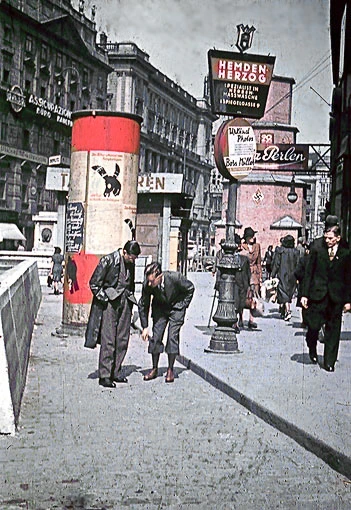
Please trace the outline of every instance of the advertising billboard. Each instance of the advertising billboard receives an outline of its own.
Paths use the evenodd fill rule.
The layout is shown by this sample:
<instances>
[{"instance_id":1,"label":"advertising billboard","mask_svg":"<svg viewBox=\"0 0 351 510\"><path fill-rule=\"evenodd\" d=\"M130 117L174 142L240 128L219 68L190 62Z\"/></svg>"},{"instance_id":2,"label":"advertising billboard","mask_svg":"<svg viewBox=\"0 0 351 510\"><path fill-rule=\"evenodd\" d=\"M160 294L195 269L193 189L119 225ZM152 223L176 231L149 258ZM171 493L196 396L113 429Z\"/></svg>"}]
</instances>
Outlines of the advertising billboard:
<instances>
[{"instance_id":1,"label":"advertising billboard","mask_svg":"<svg viewBox=\"0 0 351 510\"><path fill-rule=\"evenodd\" d=\"M239 117L246 117L258 119L263 117L267 100L268 92L272 77L275 60L275 56L269 56L246 54L216 50L208 50L209 76L211 99L211 109L214 114L225 115Z\"/></svg>"}]
</instances>

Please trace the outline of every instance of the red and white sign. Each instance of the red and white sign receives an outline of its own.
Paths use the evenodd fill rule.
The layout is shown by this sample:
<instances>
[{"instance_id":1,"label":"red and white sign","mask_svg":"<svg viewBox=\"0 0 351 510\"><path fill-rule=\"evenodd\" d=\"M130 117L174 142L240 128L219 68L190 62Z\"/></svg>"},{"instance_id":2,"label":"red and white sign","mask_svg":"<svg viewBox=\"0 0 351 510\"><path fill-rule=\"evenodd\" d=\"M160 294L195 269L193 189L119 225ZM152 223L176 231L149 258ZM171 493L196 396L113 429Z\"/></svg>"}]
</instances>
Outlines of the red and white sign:
<instances>
[{"instance_id":1,"label":"red and white sign","mask_svg":"<svg viewBox=\"0 0 351 510\"><path fill-rule=\"evenodd\" d=\"M256 149L256 141L254 131L250 124L246 119L239 118L235 118L231 120L224 122L220 127L215 138L214 148L216 164L221 174L226 178L232 180L240 180L246 177L252 170L255 163Z\"/></svg>"}]
</instances>

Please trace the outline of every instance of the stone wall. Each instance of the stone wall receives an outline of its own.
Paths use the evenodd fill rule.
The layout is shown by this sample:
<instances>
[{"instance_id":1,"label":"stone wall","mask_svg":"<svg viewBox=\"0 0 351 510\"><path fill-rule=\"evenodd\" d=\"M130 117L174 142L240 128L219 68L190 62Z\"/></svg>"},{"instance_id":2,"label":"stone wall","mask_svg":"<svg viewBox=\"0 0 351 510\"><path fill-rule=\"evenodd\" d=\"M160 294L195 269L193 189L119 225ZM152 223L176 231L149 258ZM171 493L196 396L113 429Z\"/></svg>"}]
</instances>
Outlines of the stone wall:
<instances>
[{"instance_id":1,"label":"stone wall","mask_svg":"<svg viewBox=\"0 0 351 510\"><path fill-rule=\"evenodd\" d=\"M11 261L12 267L0 275L0 433L7 434L15 433L19 418L22 396L25 388L31 341L35 320L41 301L42 296L37 263L29 260L19 262ZM4 264L6 259L0 258Z\"/></svg>"}]
</instances>

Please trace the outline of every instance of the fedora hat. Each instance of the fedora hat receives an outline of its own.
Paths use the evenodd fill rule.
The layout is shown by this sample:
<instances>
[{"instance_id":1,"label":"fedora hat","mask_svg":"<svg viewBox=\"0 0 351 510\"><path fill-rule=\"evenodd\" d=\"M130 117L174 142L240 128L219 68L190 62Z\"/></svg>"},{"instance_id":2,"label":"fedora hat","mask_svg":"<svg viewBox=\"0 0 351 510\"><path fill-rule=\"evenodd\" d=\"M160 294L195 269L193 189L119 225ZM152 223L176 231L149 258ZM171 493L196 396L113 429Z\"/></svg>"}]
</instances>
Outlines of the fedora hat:
<instances>
[{"instance_id":1,"label":"fedora hat","mask_svg":"<svg viewBox=\"0 0 351 510\"><path fill-rule=\"evenodd\" d=\"M245 240L250 238L254 237L257 232L258 231L254 231L251 227L248 227L244 229L244 233L243 236Z\"/></svg>"}]
</instances>

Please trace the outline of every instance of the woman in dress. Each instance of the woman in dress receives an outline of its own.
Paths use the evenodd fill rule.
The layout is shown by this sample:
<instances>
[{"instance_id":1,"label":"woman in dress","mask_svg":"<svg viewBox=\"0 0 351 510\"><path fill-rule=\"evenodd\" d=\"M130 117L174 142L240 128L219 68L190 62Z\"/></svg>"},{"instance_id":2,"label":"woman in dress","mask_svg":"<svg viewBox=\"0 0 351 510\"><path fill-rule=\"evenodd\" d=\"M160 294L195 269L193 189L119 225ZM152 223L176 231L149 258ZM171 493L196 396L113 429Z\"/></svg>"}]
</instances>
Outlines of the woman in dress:
<instances>
[{"instance_id":1,"label":"woman in dress","mask_svg":"<svg viewBox=\"0 0 351 510\"><path fill-rule=\"evenodd\" d=\"M55 247L54 253L52 257L51 269L50 272L49 276L52 278L54 287L54 294L56 295L60 294L59 289L58 287L60 282L62 281L63 271L63 264L64 258L59 247Z\"/></svg>"},{"instance_id":2,"label":"woman in dress","mask_svg":"<svg viewBox=\"0 0 351 510\"><path fill-rule=\"evenodd\" d=\"M297 284L295 273L300 257L299 252L295 247L295 241L292 235L287 235L281 239L281 246L277 247L274 253L272 268L272 276L273 278L277 277L279 281L277 289L277 301L280 306L281 316L284 320L289 321L291 317L291 303Z\"/></svg>"},{"instance_id":3,"label":"woman in dress","mask_svg":"<svg viewBox=\"0 0 351 510\"><path fill-rule=\"evenodd\" d=\"M255 235L257 233L250 227L244 228L243 241L241 247L242 248L240 253L248 258L250 267L250 271L251 275L250 280L250 286L253 291L255 296L259 297L261 295L260 292L262 281L262 271L261 248L259 243L257 243ZM250 311L248 326L249 329L253 329L257 328L257 324L254 321L254 319ZM243 326L241 320L239 325Z\"/></svg>"}]
</instances>

